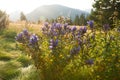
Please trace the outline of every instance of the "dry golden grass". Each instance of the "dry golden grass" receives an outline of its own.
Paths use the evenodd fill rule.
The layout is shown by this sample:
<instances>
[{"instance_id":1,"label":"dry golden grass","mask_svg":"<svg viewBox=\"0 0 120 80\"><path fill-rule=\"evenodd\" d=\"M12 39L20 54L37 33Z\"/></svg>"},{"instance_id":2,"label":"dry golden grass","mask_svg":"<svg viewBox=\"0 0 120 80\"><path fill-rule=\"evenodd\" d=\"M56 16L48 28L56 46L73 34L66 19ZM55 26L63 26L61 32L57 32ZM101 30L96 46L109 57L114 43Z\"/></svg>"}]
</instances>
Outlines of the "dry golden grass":
<instances>
[{"instance_id":1,"label":"dry golden grass","mask_svg":"<svg viewBox=\"0 0 120 80\"><path fill-rule=\"evenodd\" d=\"M8 29L15 30L17 32L21 32L23 29L28 28L26 29L30 30L37 32L40 31L40 27L44 26L41 24L37 24L25 23L10 23L8 27Z\"/></svg>"}]
</instances>

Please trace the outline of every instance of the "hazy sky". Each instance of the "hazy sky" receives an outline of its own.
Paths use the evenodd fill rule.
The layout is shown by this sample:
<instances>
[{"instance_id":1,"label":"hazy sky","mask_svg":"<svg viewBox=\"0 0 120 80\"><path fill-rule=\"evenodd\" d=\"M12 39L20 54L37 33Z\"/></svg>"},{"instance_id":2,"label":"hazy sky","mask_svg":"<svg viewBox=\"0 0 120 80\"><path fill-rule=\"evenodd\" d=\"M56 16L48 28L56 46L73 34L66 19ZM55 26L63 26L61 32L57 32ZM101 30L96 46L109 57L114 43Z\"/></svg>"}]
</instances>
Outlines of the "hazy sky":
<instances>
[{"instance_id":1,"label":"hazy sky","mask_svg":"<svg viewBox=\"0 0 120 80\"><path fill-rule=\"evenodd\" d=\"M7 12L8 13L10 13L16 11L20 11L18 10L25 12L23 13L28 13L35 9L36 8L40 6L45 5L58 4L66 6L73 8L84 10L87 9L91 9L92 7L92 2L93 4L94 0L0 0L0 10L3 10Z\"/></svg>"}]
</instances>

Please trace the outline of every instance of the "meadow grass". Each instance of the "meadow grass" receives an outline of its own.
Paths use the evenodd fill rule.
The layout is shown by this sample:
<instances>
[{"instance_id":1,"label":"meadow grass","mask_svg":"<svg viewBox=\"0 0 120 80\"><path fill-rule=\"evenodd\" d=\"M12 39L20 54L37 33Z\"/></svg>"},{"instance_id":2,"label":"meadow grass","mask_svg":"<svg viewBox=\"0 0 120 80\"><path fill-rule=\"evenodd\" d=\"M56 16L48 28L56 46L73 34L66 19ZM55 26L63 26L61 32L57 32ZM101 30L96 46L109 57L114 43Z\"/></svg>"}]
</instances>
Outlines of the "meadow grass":
<instances>
[{"instance_id":1,"label":"meadow grass","mask_svg":"<svg viewBox=\"0 0 120 80\"><path fill-rule=\"evenodd\" d=\"M35 70L34 66L30 66L32 65L32 61L30 57L26 56L25 56L23 52L17 49L15 39L15 37L17 34L19 32L25 28L26 28L24 24L20 24L20 25L18 24L10 23L9 27L8 27L5 29L1 31L0 32L0 80L39 80L38 73L36 73L36 68ZM29 28L32 32L32 26L30 29L30 26ZM38 30L37 28L36 30Z\"/></svg>"}]
</instances>

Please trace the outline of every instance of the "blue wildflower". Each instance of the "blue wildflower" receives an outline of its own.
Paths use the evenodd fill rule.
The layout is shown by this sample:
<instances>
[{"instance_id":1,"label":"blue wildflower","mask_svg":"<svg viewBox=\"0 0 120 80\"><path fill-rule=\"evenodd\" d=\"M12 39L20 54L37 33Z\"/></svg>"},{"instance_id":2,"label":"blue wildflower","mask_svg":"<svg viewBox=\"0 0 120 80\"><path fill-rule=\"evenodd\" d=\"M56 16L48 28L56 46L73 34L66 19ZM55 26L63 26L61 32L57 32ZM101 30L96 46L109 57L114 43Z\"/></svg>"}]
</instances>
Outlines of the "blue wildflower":
<instances>
[{"instance_id":1,"label":"blue wildflower","mask_svg":"<svg viewBox=\"0 0 120 80\"><path fill-rule=\"evenodd\" d=\"M28 36L29 34L28 30L26 29L24 29L23 32L24 35Z\"/></svg>"},{"instance_id":2,"label":"blue wildflower","mask_svg":"<svg viewBox=\"0 0 120 80\"><path fill-rule=\"evenodd\" d=\"M81 34L82 34L86 33L87 29L85 25L83 28L82 26L79 30Z\"/></svg>"},{"instance_id":3,"label":"blue wildflower","mask_svg":"<svg viewBox=\"0 0 120 80\"><path fill-rule=\"evenodd\" d=\"M62 29L62 25L60 23L56 23L56 27L59 31L60 30Z\"/></svg>"},{"instance_id":4,"label":"blue wildflower","mask_svg":"<svg viewBox=\"0 0 120 80\"><path fill-rule=\"evenodd\" d=\"M44 25L46 27L48 27L49 23L47 22L45 22Z\"/></svg>"},{"instance_id":5,"label":"blue wildflower","mask_svg":"<svg viewBox=\"0 0 120 80\"><path fill-rule=\"evenodd\" d=\"M87 21L87 22L91 29L93 29L94 25L94 21L90 20L91 21Z\"/></svg>"},{"instance_id":6,"label":"blue wildflower","mask_svg":"<svg viewBox=\"0 0 120 80\"><path fill-rule=\"evenodd\" d=\"M16 41L21 42L23 41L23 32L20 33L15 37Z\"/></svg>"},{"instance_id":7,"label":"blue wildflower","mask_svg":"<svg viewBox=\"0 0 120 80\"><path fill-rule=\"evenodd\" d=\"M64 26L65 31L68 25L68 23L65 23Z\"/></svg>"},{"instance_id":8,"label":"blue wildflower","mask_svg":"<svg viewBox=\"0 0 120 80\"><path fill-rule=\"evenodd\" d=\"M38 37L34 34L30 36L29 44L33 46L35 46L35 43L36 45L38 41Z\"/></svg>"},{"instance_id":9,"label":"blue wildflower","mask_svg":"<svg viewBox=\"0 0 120 80\"><path fill-rule=\"evenodd\" d=\"M73 32L77 30L76 26L75 26L71 28L72 33Z\"/></svg>"},{"instance_id":10,"label":"blue wildflower","mask_svg":"<svg viewBox=\"0 0 120 80\"><path fill-rule=\"evenodd\" d=\"M54 40L52 39L50 40L50 44L49 48L51 49L55 48L58 44L58 39Z\"/></svg>"}]
</instances>

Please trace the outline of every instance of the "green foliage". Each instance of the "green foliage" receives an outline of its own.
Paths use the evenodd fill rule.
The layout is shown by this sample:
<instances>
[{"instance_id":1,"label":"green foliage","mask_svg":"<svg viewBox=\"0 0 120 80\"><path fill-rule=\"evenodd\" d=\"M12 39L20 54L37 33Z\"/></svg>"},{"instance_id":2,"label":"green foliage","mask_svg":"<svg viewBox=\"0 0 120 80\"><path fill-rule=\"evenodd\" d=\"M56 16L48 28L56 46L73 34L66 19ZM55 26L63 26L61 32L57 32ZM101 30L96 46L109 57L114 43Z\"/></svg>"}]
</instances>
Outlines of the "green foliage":
<instances>
[{"instance_id":1,"label":"green foliage","mask_svg":"<svg viewBox=\"0 0 120 80\"><path fill-rule=\"evenodd\" d=\"M12 59L13 58L9 55L5 53L1 52L0 53L0 60L3 61L8 61Z\"/></svg>"},{"instance_id":2,"label":"green foliage","mask_svg":"<svg viewBox=\"0 0 120 80\"><path fill-rule=\"evenodd\" d=\"M20 61L24 68L25 67L26 67L30 65L31 63L32 65L32 62L29 57L25 56L26 55L21 55L17 60L19 63Z\"/></svg>"},{"instance_id":3,"label":"green foliage","mask_svg":"<svg viewBox=\"0 0 120 80\"><path fill-rule=\"evenodd\" d=\"M15 39L15 35L18 34L13 30L6 29L2 34L2 36L5 40L6 38L6 41L11 42L15 42L14 37Z\"/></svg>"},{"instance_id":4,"label":"green foliage","mask_svg":"<svg viewBox=\"0 0 120 80\"><path fill-rule=\"evenodd\" d=\"M85 14L81 14L79 17L77 14L74 20L74 25L78 25L83 26L87 24L87 16L86 18Z\"/></svg>"},{"instance_id":5,"label":"green foliage","mask_svg":"<svg viewBox=\"0 0 120 80\"><path fill-rule=\"evenodd\" d=\"M74 24L73 23L71 19L71 17L58 16L55 20L53 19L51 19L50 23L54 23L55 22L64 24L67 23L70 25Z\"/></svg>"},{"instance_id":6,"label":"green foliage","mask_svg":"<svg viewBox=\"0 0 120 80\"><path fill-rule=\"evenodd\" d=\"M79 25L79 16L77 14L74 21L74 25Z\"/></svg>"},{"instance_id":7,"label":"green foliage","mask_svg":"<svg viewBox=\"0 0 120 80\"><path fill-rule=\"evenodd\" d=\"M91 13L90 19L94 20L99 24L100 24L101 27L103 24L109 23L111 26L112 29L114 27L113 24L116 19L120 19L120 1L118 0L95 0L95 2L93 6L93 9Z\"/></svg>"},{"instance_id":8,"label":"green foliage","mask_svg":"<svg viewBox=\"0 0 120 80\"><path fill-rule=\"evenodd\" d=\"M8 15L4 12L0 10L0 31L6 28L8 25L9 24Z\"/></svg>"},{"instance_id":9,"label":"green foliage","mask_svg":"<svg viewBox=\"0 0 120 80\"><path fill-rule=\"evenodd\" d=\"M86 14L81 14L79 20L79 25L86 25L87 23L86 24L87 21L85 15Z\"/></svg>"}]
</instances>

